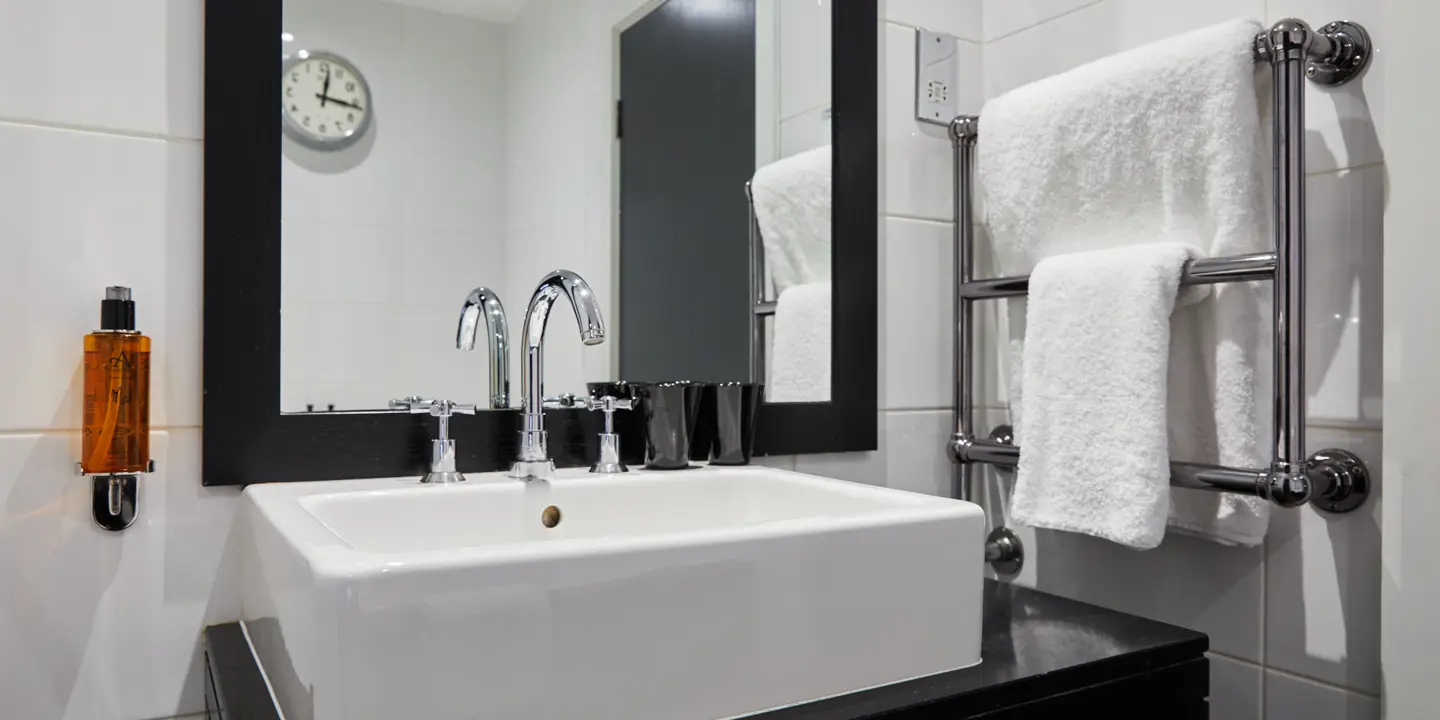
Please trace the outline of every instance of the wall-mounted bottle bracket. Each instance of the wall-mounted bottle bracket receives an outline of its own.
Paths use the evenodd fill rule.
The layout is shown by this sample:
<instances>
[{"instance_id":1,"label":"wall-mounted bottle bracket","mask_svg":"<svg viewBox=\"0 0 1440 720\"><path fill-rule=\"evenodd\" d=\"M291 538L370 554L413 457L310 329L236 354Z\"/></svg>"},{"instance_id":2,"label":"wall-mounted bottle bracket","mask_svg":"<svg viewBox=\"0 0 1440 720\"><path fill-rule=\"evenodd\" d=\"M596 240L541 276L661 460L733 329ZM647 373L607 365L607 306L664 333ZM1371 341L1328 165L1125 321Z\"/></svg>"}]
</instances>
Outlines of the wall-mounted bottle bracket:
<instances>
[{"instance_id":1,"label":"wall-mounted bottle bracket","mask_svg":"<svg viewBox=\"0 0 1440 720\"><path fill-rule=\"evenodd\" d=\"M103 473L88 474L84 472L82 463L76 462L76 475L89 476L92 480L92 515L97 525L106 531L117 532L125 529L133 524L138 512L138 473L123 473L119 474ZM149 460L144 474L156 473L156 464L154 460Z\"/></svg>"}]
</instances>

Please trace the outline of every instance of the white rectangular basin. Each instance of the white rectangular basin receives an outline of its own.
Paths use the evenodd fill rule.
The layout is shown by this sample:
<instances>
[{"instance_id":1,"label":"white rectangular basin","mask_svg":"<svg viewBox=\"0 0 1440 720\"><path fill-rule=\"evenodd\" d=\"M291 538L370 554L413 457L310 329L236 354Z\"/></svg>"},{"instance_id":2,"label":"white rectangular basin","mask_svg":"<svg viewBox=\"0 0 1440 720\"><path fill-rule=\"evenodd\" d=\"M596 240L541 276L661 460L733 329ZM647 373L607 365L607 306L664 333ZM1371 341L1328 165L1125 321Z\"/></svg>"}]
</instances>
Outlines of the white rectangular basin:
<instances>
[{"instance_id":1,"label":"white rectangular basin","mask_svg":"<svg viewBox=\"0 0 1440 720\"><path fill-rule=\"evenodd\" d=\"M523 483L490 473L455 486L421 486L414 478L255 485L246 488L243 614L252 642L288 720L368 720L469 718L667 720L730 718L979 663L984 514L970 503L755 467L601 476L569 470L552 482Z\"/></svg>"}]
</instances>

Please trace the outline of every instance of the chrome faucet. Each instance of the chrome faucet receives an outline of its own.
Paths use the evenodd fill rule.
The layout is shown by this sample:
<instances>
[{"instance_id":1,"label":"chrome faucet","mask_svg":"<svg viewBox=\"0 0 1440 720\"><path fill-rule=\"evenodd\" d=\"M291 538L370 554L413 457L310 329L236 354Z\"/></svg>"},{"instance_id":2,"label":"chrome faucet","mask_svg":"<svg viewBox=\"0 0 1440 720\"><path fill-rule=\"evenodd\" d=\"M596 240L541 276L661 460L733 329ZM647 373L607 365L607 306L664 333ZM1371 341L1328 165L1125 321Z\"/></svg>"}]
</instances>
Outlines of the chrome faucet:
<instances>
[{"instance_id":1,"label":"chrome faucet","mask_svg":"<svg viewBox=\"0 0 1440 720\"><path fill-rule=\"evenodd\" d=\"M586 345L597 345L605 340L605 331L598 302L586 281L577 274L567 270L557 270L545 275L528 304L523 330L525 355L522 371L523 399L523 424L520 432L518 457L511 470L511 476L524 479L547 479L553 476L554 464L548 455L546 433L544 429L543 358L544 335L553 304L562 296L568 299L575 313L582 341Z\"/></svg>"},{"instance_id":2,"label":"chrome faucet","mask_svg":"<svg viewBox=\"0 0 1440 720\"><path fill-rule=\"evenodd\" d=\"M485 321L489 352L490 392L490 404L493 409L510 409L509 380L509 334L507 317L504 308L495 292L487 287L481 286L474 289L466 298L459 321L456 343L457 349L473 351L481 317Z\"/></svg>"}]
</instances>

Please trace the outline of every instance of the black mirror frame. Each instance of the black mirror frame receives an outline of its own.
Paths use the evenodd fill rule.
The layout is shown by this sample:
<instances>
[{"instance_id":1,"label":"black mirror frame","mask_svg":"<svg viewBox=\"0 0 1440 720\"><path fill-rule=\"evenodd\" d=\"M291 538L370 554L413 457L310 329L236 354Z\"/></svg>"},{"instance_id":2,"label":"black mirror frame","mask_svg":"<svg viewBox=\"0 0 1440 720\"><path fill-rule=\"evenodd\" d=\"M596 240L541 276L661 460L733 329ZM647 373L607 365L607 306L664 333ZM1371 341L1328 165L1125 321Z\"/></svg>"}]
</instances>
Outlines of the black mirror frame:
<instances>
[{"instance_id":1,"label":"black mirror frame","mask_svg":"<svg viewBox=\"0 0 1440 720\"><path fill-rule=\"evenodd\" d=\"M428 417L386 412L286 414L280 412L281 146L274 95L281 64L282 0L206 0L205 39L204 379L202 483L208 486L271 482L421 475L434 431ZM832 95L835 159L831 402L762 405L755 453L771 455L874 450L877 446L878 324L878 15L874 0L833 2ZM519 413L497 411L453 418L461 471L476 472L504 468L515 453ZM546 412L552 455L560 466L586 465L596 452L597 414L580 411ZM622 453L632 462L638 451L638 423Z\"/></svg>"}]
</instances>

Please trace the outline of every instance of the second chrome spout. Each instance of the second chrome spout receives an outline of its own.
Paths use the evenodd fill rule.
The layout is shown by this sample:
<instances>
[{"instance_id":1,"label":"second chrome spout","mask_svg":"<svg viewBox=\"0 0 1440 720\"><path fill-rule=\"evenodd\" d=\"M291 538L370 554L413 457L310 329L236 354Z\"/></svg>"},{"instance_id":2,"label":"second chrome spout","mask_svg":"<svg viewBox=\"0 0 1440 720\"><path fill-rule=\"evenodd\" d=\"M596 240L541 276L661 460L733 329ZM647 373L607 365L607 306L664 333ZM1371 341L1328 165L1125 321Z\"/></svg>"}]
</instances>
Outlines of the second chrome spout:
<instances>
[{"instance_id":1,"label":"second chrome spout","mask_svg":"<svg viewBox=\"0 0 1440 720\"><path fill-rule=\"evenodd\" d=\"M456 344L457 349L474 350L480 323L484 319L488 341L489 359L490 406L494 409L506 409L510 407L509 375L508 322L504 308L495 292L487 287L482 286L474 289L466 298L459 321Z\"/></svg>"},{"instance_id":2,"label":"second chrome spout","mask_svg":"<svg viewBox=\"0 0 1440 720\"><path fill-rule=\"evenodd\" d=\"M574 310L582 342L586 345L597 345L605 340L605 330L598 301L588 283L576 273L566 270L556 270L546 275L535 290L527 309L523 330L525 353L522 375L524 414L518 459L512 470L512 476L526 478L545 478L553 471L553 463L549 460L543 417L543 353L544 337L550 313L556 301L563 297L567 299Z\"/></svg>"}]
</instances>

